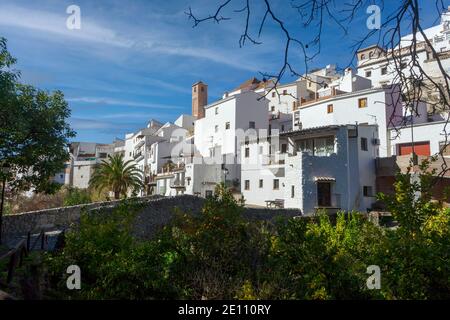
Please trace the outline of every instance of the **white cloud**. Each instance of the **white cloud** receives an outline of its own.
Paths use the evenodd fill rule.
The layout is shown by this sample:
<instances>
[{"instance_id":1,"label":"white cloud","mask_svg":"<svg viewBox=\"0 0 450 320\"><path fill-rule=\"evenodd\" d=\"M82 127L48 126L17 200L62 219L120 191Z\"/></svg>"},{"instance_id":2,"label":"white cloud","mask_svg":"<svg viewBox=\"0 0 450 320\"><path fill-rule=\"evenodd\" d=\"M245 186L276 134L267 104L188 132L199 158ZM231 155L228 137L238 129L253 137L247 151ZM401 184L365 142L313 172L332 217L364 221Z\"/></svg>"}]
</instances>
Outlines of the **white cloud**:
<instances>
[{"instance_id":1,"label":"white cloud","mask_svg":"<svg viewBox=\"0 0 450 320\"><path fill-rule=\"evenodd\" d=\"M124 106L144 108L165 109L182 109L182 107L178 106L169 105L153 103L146 103L116 99L101 97L74 97L65 99L69 102L77 102L95 104L113 105L120 106Z\"/></svg>"},{"instance_id":2,"label":"white cloud","mask_svg":"<svg viewBox=\"0 0 450 320\"><path fill-rule=\"evenodd\" d=\"M0 5L0 25L18 28L22 28L42 33L49 33L71 39L97 43L127 48L133 47L133 42L124 38L119 37L115 31L91 22L86 18L82 18L81 30L69 30L66 26L66 20L69 15L51 13L46 11L32 10L12 5Z\"/></svg>"},{"instance_id":3,"label":"white cloud","mask_svg":"<svg viewBox=\"0 0 450 320\"><path fill-rule=\"evenodd\" d=\"M46 11L30 9L11 4L0 5L0 26L26 29L41 34L50 34L68 41L81 41L95 45L111 46L130 50L130 52L134 52L183 57L205 60L229 66L238 69L255 72L265 67L261 60L248 57L253 53L230 49L220 43L214 47L199 39L190 38L185 28L190 26L187 21L184 29L182 25L175 28L166 21L152 21L153 30L144 30L116 24L116 28L102 26L99 19L94 22L82 14L81 30L69 30L66 26L66 20L68 16L64 13L58 14ZM113 55L115 50L97 51L92 52L98 54ZM181 92L178 88L171 88ZM218 34L222 33L217 29Z\"/></svg>"}]
</instances>

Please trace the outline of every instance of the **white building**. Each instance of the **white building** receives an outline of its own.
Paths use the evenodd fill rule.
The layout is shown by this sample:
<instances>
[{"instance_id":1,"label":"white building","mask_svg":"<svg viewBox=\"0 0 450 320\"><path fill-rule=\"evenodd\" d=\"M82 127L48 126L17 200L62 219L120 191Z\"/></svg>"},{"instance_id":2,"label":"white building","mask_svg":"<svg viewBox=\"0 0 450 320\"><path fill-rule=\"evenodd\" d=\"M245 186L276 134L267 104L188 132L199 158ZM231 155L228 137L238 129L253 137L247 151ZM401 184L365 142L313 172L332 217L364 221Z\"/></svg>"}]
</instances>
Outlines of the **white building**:
<instances>
[{"instance_id":1,"label":"white building","mask_svg":"<svg viewBox=\"0 0 450 320\"><path fill-rule=\"evenodd\" d=\"M388 134L388 128L394 126L399 126L404 121L403 114L403 106L398 88L394 86L385 88L371 88L367 79L354 75L352 70L346 70L346 74L338 81L333 82L329 87L319 91L317 97L310 100L301 100L299 105L293 113L293 126L294 130L305 129L329 125L344 125L349 123L370 124L374 124L378 125L380 143L379 154L382 157L390 155L390 140ZM347 92L343 90L352 90Z\"/></svg>"},{"instance_id":2,"label":"white building","mask_svg":"<svg viewBox=\"0 0 450 320\"><path fill-rule=\"evenodd\" d=\"M85 142L72 142L69 147L70 160L65 165L65 169L61 172L55 175L54 181L58 183L78 188L85 189L89 187L89 182L96 165L100 163L102 160L106 160L108 156L113 154L116 147L120 145L120 140L116 140L113 144L105 144Z\"/></svg>"},{"instance_id":3,"label":"white building","mask_svg":"<svg viewBox=\"0 0 450 320\"><path fill-rule=\"evenodd\" d=\"M411 43L414 35L410 34L401 38L400 44L393 50L387 51L379 46L375 45L362 49L357 52L358 64L358 75L364 77L371 79L373 87L379 87L399 82L397 69L404 69L405 76L408 77L410 73L411 51ZM448 11L442 13L440 24L423 30L436 53L440 56L443 66L447 73L450 71L450 61L448 53L450 50L450 6ZM421 33L416 34L416 59L427 74L437 78L442 77L431 49L425 41ZM415 68L416 74L419 74L419 70Z\"/></svg>"},{"instance_id":4,"label":"white building","mask_svg":"<svg viewBox=\"0 0 450 320\"><path fill-rule=\"evenodd\" d=\"M205 166L212 164L224 164L224 170L228 170L227 179L230 182L240 178L239 151L239 141L241 141L248 130L268 129L268 100L261 95L252 91L246 91L244 92L235 94L210 104L204 107L204 118L195 120L194 137L194 142L196 150L200 156L204 158Z\"/></svg>"},{"instance_id":5,"label":"white building","mask_svg":"<svg viewBox=\"0 0 450 320\"><path fill-rule=\"evenodd\" d=\"M399 129L390 129L391 147L391 154L399 156L407 155L412 153L414 146L414 153L420 156L429 156L438 154L442 151L444 156L450 156L450 149L448 145L450 142L450 128L446 123L446 121L437 121L433 122L416 124L412 127L410 126Z\"/></svg>"},{"instance_id":6,"label":"white building","mask_svg":"<svg viewBox=\"0 0 450 320\"><path fill-rule=\"evenodd\" d=\"M269 139L262 137L241 144L242 179L241 188L246 204L265 206L267 201L281 199L284 203L284 207L301 209L304 214L311 214L322 208L332 211L343 210L359 210L365 211L374 202L375 186L375 159L378 153L377 134L377 127L373 125L332 125L328 126L305 129L282 133L278 136L273 136Z\"/></svg>"}]
</instances>

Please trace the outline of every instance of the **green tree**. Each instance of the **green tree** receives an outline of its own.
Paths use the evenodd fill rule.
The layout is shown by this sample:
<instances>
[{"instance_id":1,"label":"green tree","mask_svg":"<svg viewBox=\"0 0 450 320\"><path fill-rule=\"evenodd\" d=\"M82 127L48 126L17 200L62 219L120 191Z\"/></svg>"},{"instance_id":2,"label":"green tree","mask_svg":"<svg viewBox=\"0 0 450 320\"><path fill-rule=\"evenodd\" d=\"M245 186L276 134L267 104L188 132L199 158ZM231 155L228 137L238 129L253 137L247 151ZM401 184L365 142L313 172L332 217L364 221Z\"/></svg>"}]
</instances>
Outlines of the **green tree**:
<instances>
[{"instance_id":1,"label":"green tree","mask_svg":"<svg viewBox=\"0 0 450 320\"><path fill-rule=\"evenodd\" d=\"M144 187L143 182L143 175L142 173L131 160L125 162L122 155L114 155L108 157L108 160L103 160L101 164L98 165L93 174L89 183L91 188L100 192L104 190L108 190L114 192L114 198L118 199L122 196L126 197L129 190L135 193L142 189Z\"/></svg>"},{"instance_id":2,"label":"green tree","mask_svg":"<svg viewBox=\"0 0 450 320\"><path fill-rule=\"evenodd\" d=\"M68 144L68 139L75 135L66 120L70 115L70 110L62 92L58 91L50 93L19 82L20 73L13 68L17 60L7 51L6 39L0 37L0 162L4 162L10 165L12 170L9 180L15 190L24 190L34 187L37 192L44 192L53 193L59 185L51 180L53 176L64 168L64 163L69 159Z\"/></svg>"}]
</instances>

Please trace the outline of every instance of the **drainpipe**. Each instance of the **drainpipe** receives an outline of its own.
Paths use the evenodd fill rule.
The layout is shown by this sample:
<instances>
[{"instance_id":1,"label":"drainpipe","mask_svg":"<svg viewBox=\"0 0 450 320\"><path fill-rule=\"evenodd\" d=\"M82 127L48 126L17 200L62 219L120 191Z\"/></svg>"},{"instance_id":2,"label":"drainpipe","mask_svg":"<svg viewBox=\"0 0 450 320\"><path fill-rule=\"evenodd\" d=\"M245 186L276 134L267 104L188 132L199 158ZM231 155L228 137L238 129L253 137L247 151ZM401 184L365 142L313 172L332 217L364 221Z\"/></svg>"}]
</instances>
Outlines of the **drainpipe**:
<instances>
[{"instance_id":1,"label":"drainpipe","mask_svg":"<svg viewBox=\"0 0 450 320\"><path fill-rule=\"evenodd\" d=\"M347 209L350 208L350 179L349 160L349 143L350 139L348 134L348 130L346 131L347 137L347 146L346 150L347 154ZM356 127L358 131L358 124L356 124Z\"/></svg>"}]
</instances>

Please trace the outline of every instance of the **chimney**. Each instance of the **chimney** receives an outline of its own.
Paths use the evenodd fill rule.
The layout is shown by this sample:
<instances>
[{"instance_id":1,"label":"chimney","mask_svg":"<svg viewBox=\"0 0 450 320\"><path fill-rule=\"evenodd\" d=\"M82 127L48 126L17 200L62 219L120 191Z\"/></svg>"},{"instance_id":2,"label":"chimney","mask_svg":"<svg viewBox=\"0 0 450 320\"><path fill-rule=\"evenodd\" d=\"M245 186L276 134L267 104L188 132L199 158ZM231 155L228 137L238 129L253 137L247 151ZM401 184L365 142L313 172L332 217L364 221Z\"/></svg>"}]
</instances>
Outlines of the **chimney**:
<instances>
[{"instance_id":1,"label":"chimney","mask_svg":"<svg viewBox=\"0 0 450 320\"><path fill-rule=\"evenodd\" d=\"M208 96L207 92L208 86L202 82L200 81L192 85L192 117L193 115L196 119L200 119L205 117L205 112L204 108L207 104L207 96Z\"/></svg>"}]
</instances>

